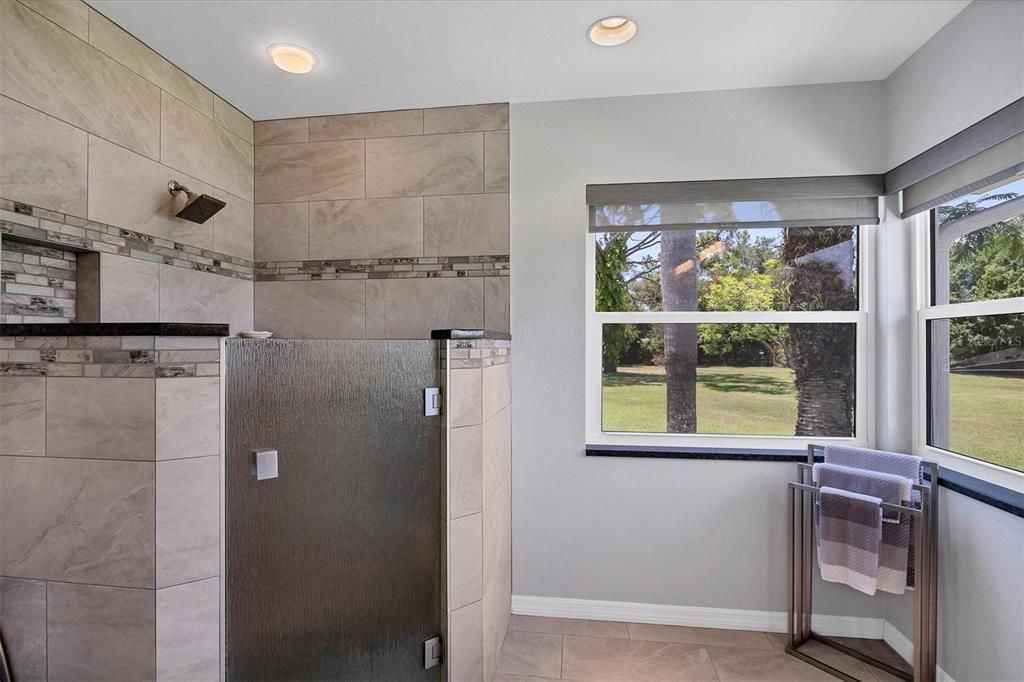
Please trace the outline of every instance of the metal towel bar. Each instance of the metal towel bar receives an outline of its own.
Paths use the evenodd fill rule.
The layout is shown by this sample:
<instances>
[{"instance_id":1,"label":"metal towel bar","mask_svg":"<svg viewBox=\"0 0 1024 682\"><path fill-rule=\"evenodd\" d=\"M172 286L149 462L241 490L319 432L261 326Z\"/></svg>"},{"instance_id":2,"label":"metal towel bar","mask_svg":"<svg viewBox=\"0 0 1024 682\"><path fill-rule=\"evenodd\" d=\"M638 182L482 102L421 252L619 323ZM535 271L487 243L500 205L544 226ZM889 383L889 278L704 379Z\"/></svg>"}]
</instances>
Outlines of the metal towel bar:
<instances>
[{"instance_id":1,"label":"metal towel bar","mask_svg":"<svg viewBox=\"0 0 1024 682\"><path fill-rule=\"evenodd\" d=\"M938 497L937 493L938 465L932 461L921 463L929 475L927 484L915 484L914 489L921 493L920 507L882 503L882 509L913 515L914 570L915 580L914 595L913 670L912 674L813 631L812 626L812 585L815 544L814 505L819 489L810 477L816 451L823 450L823 446L809 445L807 464L798 464L798 480L789 482L787 492L788 519L788 595L786 652L843 680L858 682L856 678L799 650L808 640L815 640L905 680L916 682L934 682L936 677L938 542Z\"/></svg>"}]
</instances>

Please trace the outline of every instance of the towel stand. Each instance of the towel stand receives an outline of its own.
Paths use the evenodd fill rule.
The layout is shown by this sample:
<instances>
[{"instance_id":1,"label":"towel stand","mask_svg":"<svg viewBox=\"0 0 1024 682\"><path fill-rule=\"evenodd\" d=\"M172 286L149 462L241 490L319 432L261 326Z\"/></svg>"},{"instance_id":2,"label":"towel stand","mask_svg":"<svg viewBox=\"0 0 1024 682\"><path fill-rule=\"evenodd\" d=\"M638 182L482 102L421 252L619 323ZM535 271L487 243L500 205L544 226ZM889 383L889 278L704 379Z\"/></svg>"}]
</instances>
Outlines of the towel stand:
<instances>
[{"instance_id":1,"label":"towel stand","mask_svg":"<svg viewBox=\"0 0 1024 682\"><path fill-rule=\"evenodd\" d=\"M812 626L812 590L815 544L814 505L820 489L813 483L812 470L816 451L822 451L824 446L808 445L808 463L798 465L798 480L788 483L788 604L786 652L843 680L858 682L857 678L798 650L801 646L812 639L902 679L914 682L935 682L936 672L938 557L938 465L933 462L921 462L928 475L925 484L914 484L914 489L920 493L920 507L881 503L883 509L913 516L914 572L913 606L914 610L912 674L813 631Z\"/></svg>"}]
</instances>

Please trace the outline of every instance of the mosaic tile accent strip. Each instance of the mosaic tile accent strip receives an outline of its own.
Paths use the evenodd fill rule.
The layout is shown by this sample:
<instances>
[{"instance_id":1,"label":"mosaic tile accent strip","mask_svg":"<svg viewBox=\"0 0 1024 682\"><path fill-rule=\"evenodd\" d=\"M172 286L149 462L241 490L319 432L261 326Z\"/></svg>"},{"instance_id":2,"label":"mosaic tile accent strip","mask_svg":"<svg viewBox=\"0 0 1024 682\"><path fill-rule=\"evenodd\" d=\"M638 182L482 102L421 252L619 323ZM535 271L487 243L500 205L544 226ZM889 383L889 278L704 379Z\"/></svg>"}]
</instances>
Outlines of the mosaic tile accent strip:
<instances>
[{"instance_id":1,"label":"mosaic tile accent strip","mask_svg":"<svg viewBox=\"0 0 1024 682\"><path fill-rule=\"evenodd\" d=\"M8 234L15 237L47 242L58 248L62 245L74 249L109 253L247 280L254 279L253 261L219 253L121 228L0 198L0 235Z\"/></svg>"},{"instance_id":2,"label":"mosaic tile accent strip","mask_svg":"<svg viewBox=\"0 0 1024 682\"><path fill-rule=\"evenodd\" d=\"M453 277L509 277L509 255L485 255L481 256L457 256L326 260L256 262L256 281L295 281L351 279L430 278Z\"/></svg>"},{"instance_id":3,"label":"mosaic tile accent strip","mask_svg":"<svg viewBox=\"0 0 1024 682\"><path fill-rule=\"evenodd\" d=\"M0 322L6 323L37 322L69 322L75 319L75 301L77 256L75 252L23 242L13 239L4 239L0 251Z\"/></svg>"},{"instance_id":4,"label":"mosaic tile accent strip","mask_svg":"<svg viewBox=\"0 0 1024 682\"><path fill-rule=\"evenodd\" d=\"M445 343L441 355L442 368L464 369L479 368L508 363L511 361L511 341L506 340L476 339L474 340L451 340Z\"/></svg>"},{"instance_id":5,"label":"mosaic tile accent strip","mask_svg":"<svg viewBox=\"0 0 1024 682\"><path fill-rule=\"evenodd\" d=\"M161 378L219 376L220 371L219 339L215 337L147 337L129 336L61 337L45 336L41 337L0 337L0 376L103 377L138 378Z\"/></svg>"}]
</instances>

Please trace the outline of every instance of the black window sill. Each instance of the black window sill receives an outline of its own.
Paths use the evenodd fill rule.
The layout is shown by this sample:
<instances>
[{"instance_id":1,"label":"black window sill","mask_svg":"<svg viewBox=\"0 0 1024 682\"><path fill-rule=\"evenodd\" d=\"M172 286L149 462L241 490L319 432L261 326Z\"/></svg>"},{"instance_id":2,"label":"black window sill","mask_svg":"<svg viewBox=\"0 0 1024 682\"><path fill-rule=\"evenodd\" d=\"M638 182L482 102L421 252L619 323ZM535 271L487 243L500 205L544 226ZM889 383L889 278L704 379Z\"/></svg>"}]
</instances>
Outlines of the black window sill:
<instances>
[{"instance_id":1,"label":"black window sill","mask_svg":"<svg viewBox=\"0 0 1024 682\"><path fill-rule=\"evenodd\" d=\"M807 462L807 450L756 448L693 448L669 446L586 445L586 455L594 457L616 457L734 461L790 462ZM1024 493L958 472L940 467L938 484L943 487L1024 519Z\"/></svg>"}]
</instances>

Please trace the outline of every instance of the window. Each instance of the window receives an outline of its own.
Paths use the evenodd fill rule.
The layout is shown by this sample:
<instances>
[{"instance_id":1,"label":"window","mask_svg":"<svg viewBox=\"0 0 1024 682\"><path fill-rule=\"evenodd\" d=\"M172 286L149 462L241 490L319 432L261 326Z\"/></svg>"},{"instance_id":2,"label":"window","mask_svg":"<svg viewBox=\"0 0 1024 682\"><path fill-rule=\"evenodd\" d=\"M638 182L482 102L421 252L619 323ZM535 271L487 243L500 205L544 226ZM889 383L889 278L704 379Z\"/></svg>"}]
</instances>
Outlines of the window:
<instances>
[{"instance_id":1,"label":"window","mask_svg":"<svg viewBox=\"0 0 1024 682\"><path fill-rule=\"evenodd\" d=\"M930 272L930 300L920 313L921 334L925 345L925 443L932 447L1024 473L1024 176L1016 175L942 203L929 212Z\"/></svg>"},{"instance_id":2,"label":"window","mask_svg":"<svg viewBox=\"0 0 1024 682\"><path fill-rule=\"evenodd\" d=\"M867 316L863 304L867 226L877 222L877 198L866 191L855 198L792 197L773 187L787 198L776 200L742 197L746 187L722 182L708 193L720 195L736 189L736 202L714 195L706 201L596 201L590 191L590 284L593 306L588 315L588 442L594 444L669 445L698 447L795 448L835 439L866 445L869 419L866 406Z\"/></svg>"}]
</instances>

